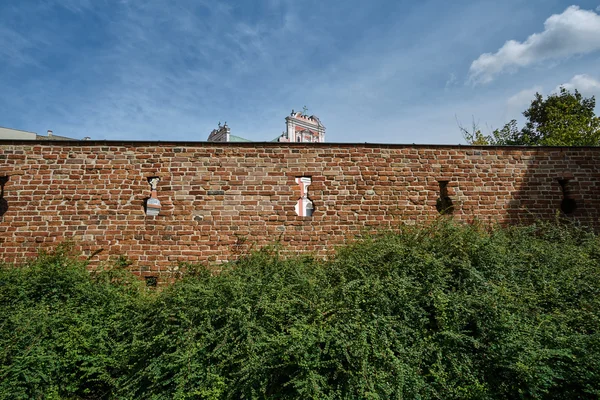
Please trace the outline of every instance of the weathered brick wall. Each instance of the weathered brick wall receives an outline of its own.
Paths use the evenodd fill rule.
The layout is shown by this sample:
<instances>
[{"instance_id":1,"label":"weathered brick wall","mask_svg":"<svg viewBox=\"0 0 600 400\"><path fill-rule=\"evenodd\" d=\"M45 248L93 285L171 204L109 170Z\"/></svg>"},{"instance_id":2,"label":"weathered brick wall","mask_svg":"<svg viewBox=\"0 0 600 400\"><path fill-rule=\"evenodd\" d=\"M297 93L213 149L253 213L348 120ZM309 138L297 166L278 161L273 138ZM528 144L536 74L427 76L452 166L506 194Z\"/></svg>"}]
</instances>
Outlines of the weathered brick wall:
<instances>
[{"instance_id":1,"label":"weathered brick wall","mask_svg":"<svg viewBox=\"0 0 600 400\"><path fill-rule=\"evenodd\" d=\"M85 255L103 249L94 259L100 261L123 254L134 262L133 266L144 275L167 271L180 262L219 262L233 258L251 248L279 242L288 251L326 255L337 245L368 230L393 227L401 223L418 223L438 218L436 203L440 195L440 181L448 181L447 192L453 204L453 217L462 220L482 219L504 223L555 217L565 196L559 180L577 207L568 217L598 228L599 221L600 148L530 148L345 144L249 144L94 142L43 143L0 141L0 179L5 181L0 201L0 258L11 263L35 255L37 251L70 239ZM313 217L298 217L294 210L300 191L294 179L300 176L312 177L309 196L316 206ZM159 175L158 196L163 206L159 216L149 218L144 211L144 201L151 195L148 179Z\"/></svg>"}]
</instances>

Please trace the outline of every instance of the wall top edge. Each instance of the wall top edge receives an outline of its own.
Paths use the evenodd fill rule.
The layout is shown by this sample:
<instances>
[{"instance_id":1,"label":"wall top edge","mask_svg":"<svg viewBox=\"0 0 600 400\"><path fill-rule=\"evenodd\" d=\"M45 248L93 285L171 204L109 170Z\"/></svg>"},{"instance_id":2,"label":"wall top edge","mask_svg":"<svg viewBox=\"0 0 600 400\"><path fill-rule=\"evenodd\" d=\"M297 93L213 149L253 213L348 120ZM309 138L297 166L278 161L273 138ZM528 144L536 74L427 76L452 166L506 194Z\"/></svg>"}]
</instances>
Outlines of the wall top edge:
<instances>
[{"instance_id":1,"label":"wall top edge","mask_svg":"<svg viewBox=\"0 0 600 400\"><path fill-rule=\"evenodd\" d=\"M304 148L316 147L321 148L333 148L338 147L350 148L354 147L359 148L438 148L461 149L525 149L529 150L554 149L583 149L600 151L600 147L596 146L519 146L513 145L509 146L487 145L442 144L372 143L366 142L362 143L348 142L305 143L255 142L217 142L195 141L154 141L132 140L51 140L38 141L10 139L0 139L0 145L14 145L55 147L76 146L83 147L112 145L131 146L157 146L174 147L178 146L220 148L218 147L269 148L285 147Z\"/></svg>"}]
</instances>

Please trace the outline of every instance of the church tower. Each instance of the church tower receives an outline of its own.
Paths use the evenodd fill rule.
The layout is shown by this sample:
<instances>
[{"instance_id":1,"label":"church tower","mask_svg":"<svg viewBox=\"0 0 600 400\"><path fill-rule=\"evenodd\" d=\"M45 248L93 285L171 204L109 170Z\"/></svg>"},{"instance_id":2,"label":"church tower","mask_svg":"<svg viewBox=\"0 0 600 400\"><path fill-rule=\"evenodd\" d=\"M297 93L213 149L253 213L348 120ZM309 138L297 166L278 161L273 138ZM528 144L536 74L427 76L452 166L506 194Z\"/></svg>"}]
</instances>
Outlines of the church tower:
<instances>
[{"instance_id":1,"label":"church tower","mask_svg":"<svg viewBox=\"0 0 600 400\"><path fill-rule=\"evenodd\" d=\"M230 129L227 124L227 122L223 125L222 126L220 121L217 128L219 129L214 129L210 134L208 138L209 143L210 142L229 142L230 140Z\"/></svg>"},{"instance_id":2,"label":"church tower","mask_svg":"<svg viewBox=\"0 0 600 400\"><path fill-rule=\"evenodd\" d=\"M305 106L303 112L295 112L293 109L290 115L286 117L286 130L279 138L279 142L311 142L316 143L325 141L325 128L320 121L319 118L313 115L309 116L306 114L307 109Z\"/></svg>"}]
</instances>

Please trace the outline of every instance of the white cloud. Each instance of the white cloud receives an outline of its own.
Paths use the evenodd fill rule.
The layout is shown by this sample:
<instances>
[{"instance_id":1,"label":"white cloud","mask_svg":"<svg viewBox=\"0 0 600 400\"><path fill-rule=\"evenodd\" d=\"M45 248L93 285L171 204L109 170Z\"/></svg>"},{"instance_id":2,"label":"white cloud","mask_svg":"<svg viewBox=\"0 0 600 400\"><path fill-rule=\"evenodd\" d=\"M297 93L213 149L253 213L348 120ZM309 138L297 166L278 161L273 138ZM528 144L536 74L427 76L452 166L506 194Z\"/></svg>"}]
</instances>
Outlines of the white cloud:
<instances>
[{"instance_id":1,"label":"white cloud","mask_svg":"<svg viewBox=\"0 0 600 400\"><path fill-rule=\"evenodd\" d=\"M571 80L563 84L556 87L554 91L558 92L561 86L571 91L576 89L583 95L587 97L592 95L599 96L600 94L600 81L586 74L580 74L574 76Z\"/></svg>"},{"instance_id":2,"label":"white cloud","mask_svg":"<svg viewBox=\"0 0 600 400\"><path fill-rule=\"evenodd\" d=\"M535 33L531 35L523 42L512 40L507 41L496 53L487 53L483 54L471 64L469 72L469 82L474 83L486 83L492 81L495 76L504 72L527 66L546 60L555 60L579 54L591 53L600 50L600 16L593 11L582 10L577 6L570 6L561 14L554 14L547 19L544 24L544 30L540 33Z\"/></svg>"},{"instance_id":3,"label":"white cloud","mask_svg":"<svg viewBox=\"0 0 600 400\"><path fill-rule=\"evenodd\" d=\"M445 84L445 89L447 89L457 83L457 77L455 73L451 72L449 75L449 77Z\"/></svg>"},{"instance_id":4,"label":"white cloud","mask_svg":"<svg viewBox=\"0 0 600 400\"><path fill-rule=\"evenodd\" d=\"M510 97L507 101L507 108L511 111L519 110L521 111L526 109L531 103L536 93L543 93L543 88L540 86L536 86L528 89L525 89Z\"/></svg>"}]
</instances>

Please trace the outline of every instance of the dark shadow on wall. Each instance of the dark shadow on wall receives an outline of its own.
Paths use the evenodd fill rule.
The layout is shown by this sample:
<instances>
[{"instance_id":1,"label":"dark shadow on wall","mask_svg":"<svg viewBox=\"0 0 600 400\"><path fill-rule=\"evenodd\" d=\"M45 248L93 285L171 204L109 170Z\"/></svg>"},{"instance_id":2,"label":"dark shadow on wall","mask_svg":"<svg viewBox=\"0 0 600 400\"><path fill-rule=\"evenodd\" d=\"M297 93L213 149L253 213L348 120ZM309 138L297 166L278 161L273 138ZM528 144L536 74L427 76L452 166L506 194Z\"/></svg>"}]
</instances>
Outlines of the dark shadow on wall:
<instances>
[{"instance_id":1,"label":"dark shadow on wall","mask_svg":"<svg viewBox=\"0 0 600 400\"><path fill-rule=\"evenodd\" d=\"M526 165L523 173L515 177L515 188L508 209L508 222L512 224L529 224L539 220L570 220L584 226L593 227L596 231L600 231L600 196L593 192L600 186L600 153L598 149L566 148L541 148L528 150L524 149L520 155L521 159Z\"/></svg>"},{"instance_id":2,"label":"dark shadow on wall","mask_svg":"<svg viewBox=\"0 0 600 400\"><path fill-rule=\"evenodd\" d=\"M147 215L148 209L148 201L149 201L151 197L149 196L148 196L144 198L142 204L144 212L144 215Z\"/></svg>"},{"instance_id":3,"label":"dark shadow on wall","mask_svg":"<svg viewBox=\"0 0 600 400\"><path fill-rule=\"evenodd\" d=\"M439 187L439 196L436 201L436 208L439 213L445 215L443 214L449 215L454 212L454 207L453 202L448 193L448 187L449 181L438 181Z\"/></svg>"},{"instance_id":4,"label":"dark shadow on wall","mask_svg":"<svg viewBox=\"0 0 600 400\"><path fill-rule=\"evenodd\" d=\"M1 222L3 216L7 211L9 207L8 208L8 203L4 197L4 187L7 182L9 177L7 176L0 176L0 220Z\"/></svg>"}]
</instances>

